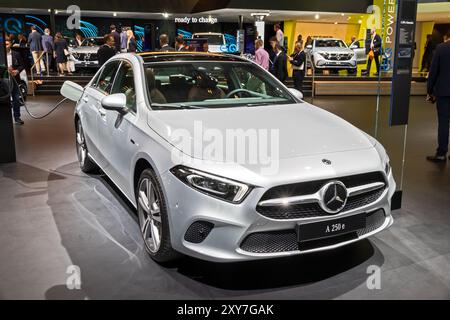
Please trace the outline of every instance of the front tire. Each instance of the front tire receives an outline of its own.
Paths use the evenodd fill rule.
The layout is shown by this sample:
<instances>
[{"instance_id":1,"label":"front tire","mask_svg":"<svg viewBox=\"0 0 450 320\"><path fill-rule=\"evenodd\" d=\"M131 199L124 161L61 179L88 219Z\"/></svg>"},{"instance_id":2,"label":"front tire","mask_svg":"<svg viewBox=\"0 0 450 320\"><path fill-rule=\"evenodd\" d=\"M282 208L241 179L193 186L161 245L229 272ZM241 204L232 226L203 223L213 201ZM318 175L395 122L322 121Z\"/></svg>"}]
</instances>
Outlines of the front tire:
<instances>
[{"instance_id":1,"label":"front tire","mask_svg":"<svg viewBox=\"0 0 450 320\"><path fill-rule=\"evenodd\" d=\"M151 258L160 263L166 263L175 261L182 256L172 248L170 238L170 233L166 203L164 198L162 189L158 178L152 169L145 169L141 174L136 190L137 206L140 230L144 243L146 249Z\"/></svg>"},{"instance_id":2,"label":"front tire","mask_svg":"<svg viewBox=\"0 0 450 320\"><path fill-rule=\"evenodd\" d=\"M98 170L98 167L88 155L88 151L87 147L83 128L80 119L76 123L76 146L78 159L81 170L85 173L92 173Z\"/></svg>"}]
</instances>

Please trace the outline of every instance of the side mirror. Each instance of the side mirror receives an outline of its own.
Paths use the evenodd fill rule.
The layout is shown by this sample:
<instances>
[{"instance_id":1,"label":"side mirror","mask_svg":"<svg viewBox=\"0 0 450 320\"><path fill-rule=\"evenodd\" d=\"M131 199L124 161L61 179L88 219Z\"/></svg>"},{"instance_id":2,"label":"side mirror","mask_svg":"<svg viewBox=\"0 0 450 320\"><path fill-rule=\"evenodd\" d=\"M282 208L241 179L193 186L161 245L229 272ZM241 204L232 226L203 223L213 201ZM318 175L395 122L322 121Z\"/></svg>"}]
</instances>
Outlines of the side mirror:
<instances>
[{"instance_id":1,"label":"side mirror","mask_svg":"<svg viewBox=\"0 0 450 320\"><path fill-rule=\"evenodd\" d=\"M71 81L65 81L63 85L60 90L61 95L70 100L76 102L80 99L83 94L84 89L83 88L83 87L78 84Z\"/></svg>"},{"instance_id":2,"label":"side mirror","mask_svg":"<svg viewBox=\"0 0 450 320\"><path fill-rule=\"evenodd\" d=\"M352 44L352 46L351 44L349 48L352 49L357 49L358 47L354 44Z\"/></svg>"},{"instance_id":3,"label":"side mirror","mask_svg":"<svg viewBox=\"0 0 450 320\"><path fill-rule=\"evenodd\" d=\"M308 45L307 44L306 49L311 49L314 47L312 45Z\"/></svg>"},{"instance_id":4,"label":"side mirror","mask_svg":"<svg viewBox=\"0 0 450 320\"><path fill-rule=\"evenodd\" d=\"M117 93L115 94L109 95L105 97L101 100L102 107L107 110L115 111L121 114L125 114L126 112L126 98L125 94L121 93Z\"/></svg>"},{"instance_id":5,"label":"side mirror","mask_svg":"<svg viewBox=\"0 0 450 320\"><path fill-rule=\"evenodd\" d=\"M289 88L290 93L296 97L297 99L302 100L303 100L303 93L298 90L293 88Z\"/></svg>"}]
</instances>

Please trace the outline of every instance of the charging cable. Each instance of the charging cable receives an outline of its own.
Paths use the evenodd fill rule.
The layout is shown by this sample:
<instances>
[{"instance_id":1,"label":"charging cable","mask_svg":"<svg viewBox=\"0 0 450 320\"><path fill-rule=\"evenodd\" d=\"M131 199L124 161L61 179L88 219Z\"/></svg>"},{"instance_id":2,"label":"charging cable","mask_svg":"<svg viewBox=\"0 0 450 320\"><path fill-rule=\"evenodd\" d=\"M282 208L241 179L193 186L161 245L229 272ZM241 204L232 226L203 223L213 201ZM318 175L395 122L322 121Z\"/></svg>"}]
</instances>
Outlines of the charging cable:
<instances>
[{"instance_id":1,"label":"charging cable","mask_svg":"<svg viewBox=\"0 0 450 320\"><path fill-rule=\"evenodd\" d=\"M65 102L69 98L65 98L58 102L50 111L43 115L38 116L33 114L28 108L26 101L21 90L20 89L19 85L16 80L15 77L11 76L8 72L10 78L13 81L9 81L9 91L12 95L12 93L14 82L17 87L18 87L19 93L24 105L26 111L30 116L32 118L38 120L42 119L48 116L58 108L61 104Z\"/></svg>"}]
</instances>

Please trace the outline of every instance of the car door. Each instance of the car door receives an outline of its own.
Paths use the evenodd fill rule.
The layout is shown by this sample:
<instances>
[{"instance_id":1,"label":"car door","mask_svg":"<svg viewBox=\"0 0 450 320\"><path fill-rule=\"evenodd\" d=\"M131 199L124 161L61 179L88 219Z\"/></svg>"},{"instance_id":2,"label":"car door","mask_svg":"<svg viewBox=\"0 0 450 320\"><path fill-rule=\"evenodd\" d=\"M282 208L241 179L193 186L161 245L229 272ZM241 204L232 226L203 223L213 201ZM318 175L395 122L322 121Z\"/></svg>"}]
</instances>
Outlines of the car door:
<instances>
[{"instance_id":1,"label":"car door","mask_svg":"<svg viewBox=\"0 0 450 320\"><path fill-rule=\"evenodd\" d=\"M135 84L135 75L132 64L124 59L119 67L114 83L111 90L111 94L122 93L126 95L126 107L128 112L125 114L120 114L115 111L107 110L103 109L104 116L100 118L99 125L99 138L103 141L104 151L108 164L104 169L117 185L127 196L131 196L130 189L132 182L129 181L132 159L137 149L136 141L133 140L133 134L137 118L137 108Z\"/></svg>"},{"instance_id":2,"label":"car door","mask_svg":"<svg viewBox=\"0 0 450 320\"><path fill-rule=\"evenodd\" d=\"M86 141L87 145L90 155L96 160L99 156L98 144L99 145L97 130L97 122L98 110L95 97L96 95L96 86L99 78L103 70L103 69L98 71L98 72L94 78L91 82L85 89L79 103L80 103L79 107L81 120Z\"/></svg>"},{"instance_id":3,"label":"car door","mask_svg":"<svg viewBox=\"0 0 450 320\"><path fill-rule=\"evenodd\" d=\"M93 129L95 139L94 143L96 151L93 155L98 164L103 168L107 165L105 154L104 138L99 133L99 124L105 116L105 111L101 105L101 100L110 93L112 86L120 61L116 60L117 61L112 61L104 65L97 81L89 88L88 95L85 100L89 108L90 113L89 116L89 121L95 122L95 130ZM90 125L94 127L94 124Z\"/></svg>"}]
</instances>

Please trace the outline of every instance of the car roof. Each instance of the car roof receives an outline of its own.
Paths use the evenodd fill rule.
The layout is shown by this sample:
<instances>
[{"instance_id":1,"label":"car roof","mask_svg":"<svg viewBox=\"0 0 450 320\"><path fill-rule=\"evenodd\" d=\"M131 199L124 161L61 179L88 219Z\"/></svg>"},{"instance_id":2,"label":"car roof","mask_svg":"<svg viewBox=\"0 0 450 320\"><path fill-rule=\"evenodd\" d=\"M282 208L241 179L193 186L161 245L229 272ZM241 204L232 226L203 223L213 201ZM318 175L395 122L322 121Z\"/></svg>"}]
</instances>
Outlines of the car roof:
<instances>
[{"instance_id":1,"label":"car roof","mask_svg":"<svg viewBox=\"0 0 450 320\"><path fill-rule=\"evenodd\" d=\"M249 61L236 55L216 53L194 52L180 52L172 51L174 52L167 51L169 52L150 52L140 53L137 55L141 56L145 63L159 62L172 61L218 61L241 62L249 62Z\"/></svg>"},{"instance_id":2,"label":"car roof","mask_svg":"<svg viewBox=\"0 0 450 320\"><path fill-rule=\"evenodd\" d=\"M208 32L197 32L192 35L219 35L223 36L223 34L222 33Z\"/></svg>"}]
</instances>

